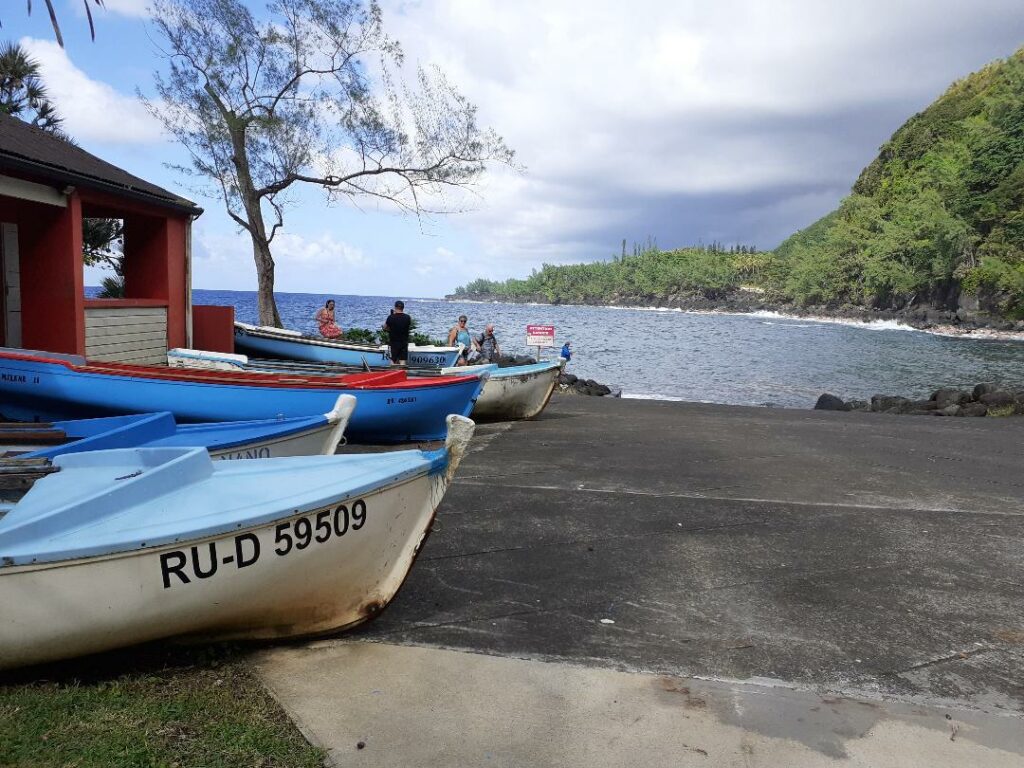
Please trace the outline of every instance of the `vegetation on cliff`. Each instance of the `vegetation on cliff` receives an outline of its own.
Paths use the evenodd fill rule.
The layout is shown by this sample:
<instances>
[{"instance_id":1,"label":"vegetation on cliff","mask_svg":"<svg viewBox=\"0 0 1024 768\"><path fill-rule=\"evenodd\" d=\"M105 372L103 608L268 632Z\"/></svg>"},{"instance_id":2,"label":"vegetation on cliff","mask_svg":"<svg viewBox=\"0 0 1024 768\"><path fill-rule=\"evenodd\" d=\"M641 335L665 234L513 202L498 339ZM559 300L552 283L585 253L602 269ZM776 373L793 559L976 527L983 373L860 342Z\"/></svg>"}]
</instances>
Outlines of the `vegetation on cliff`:
<instances>
[{"instance_id":1,"label":"vegetation on cliff","mask_svg":"<svg viewBox=\"0 0 1024 768\"><path fill-rule=\"evenodd\" d=\"M635 248L633 254L614 257L611 261L558 266L546 264L524 279L510 279L499 282L479 279L456 289L456 296L491 296L522 300L538 300L556 303L601 303L641 297L666 297L681 293L700 292L712 296L735 289L743 279L759 272L765 261L766 255L744 246L727 250L717 245L692 247L663 252L651 243L643 247Z\"/></svg>"},{"instance_id":2,"label":"vegetation on cliff","mask_svg":"<svg viewBox=\"0 0 1024 768\"><path fill-rule=\"evenodd\" d=\"M881 149L879 156L863 171L839 209L787 240L776 250L772 282L784 295L802 303L856 302L878 307L901 307L916 300L954 309L960 291L981 296L995 312L1017 318L1024 317L1024 49L1004 61L998 61L957 83L927 109L908 120Z\"/></svg>"},{"instance_id":3,"label":"vegetation on cliff","mask_svg":"<svg viewBox=\"0 0 1024 768\"><path fill-rule=\"evenodd\" d=\"M703 294L707 299L725 295L743 285L756 286L770 303L831 306L854 305L870 309L903 309L917 304L956 311L965 295L978 298L981 309L1009 319L1024 319L1024 48L1006 60L997 61L951 86L936 102L906 122L881 149L879 155L862 173L839 208L786 240L771 253L745 248L702 247L663 251L651 246L606 262L561 266L546 265L524 280L491 281L479 280L457 289L456 295L538 299L559 302L615 302L631 298L665 299L682 294Z\"/></svg>"}]
</instances>

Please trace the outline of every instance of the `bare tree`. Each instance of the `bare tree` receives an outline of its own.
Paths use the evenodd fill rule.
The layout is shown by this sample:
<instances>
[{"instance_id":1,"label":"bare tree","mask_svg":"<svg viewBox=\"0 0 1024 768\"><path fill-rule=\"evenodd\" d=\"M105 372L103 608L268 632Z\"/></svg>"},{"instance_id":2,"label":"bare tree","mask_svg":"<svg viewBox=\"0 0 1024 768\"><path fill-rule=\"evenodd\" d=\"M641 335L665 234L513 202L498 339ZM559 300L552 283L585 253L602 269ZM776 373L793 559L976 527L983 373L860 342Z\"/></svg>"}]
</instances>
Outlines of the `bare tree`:
<instances>
[{"instance_id":1,"label":"bare tree","mask_svg":"<svg viewBox=\"0 0 1024 768\"><path fill-rule=\"evenodd\" d=\"M57 16L52 0L44 0L57 41L60 46L64 48L64 43ZM92 39L95 40L95 30L91 7L88 0L82 0L87 17ZM32 0L26 0L27 10L28 14L31 15L33 6ZM93 0L93 3L100 8L104 8L104 0Z\"/></svg>"},{"instance_id":2,"label":"bare tree","mask_svg":"<svg viewBox=\"0 0 1024 768\"><path fill-rule=\"evenodd\" d=\"M494 131L478 126L476 108L437 72L419 69L415 87L401 84L402 54L398 44L384 33L381 10L374 0L272 0L265 18L258 19L238 0L153 0L153 23L164 46L169 71L155 74L159 100L147 101L148 108L191 153L191 167L178 169L211 182L224 201L228 214L251 238L258 279L258 309L261 324L281 325L274 297L274 263L270 246L283 225L289 192L304 184L324 188L330 201L342 198L376 198L418 214L437 204L443 207L445 190L472 186L491 161L512 163L513 154Z\"/></svg>"}]
</instances>

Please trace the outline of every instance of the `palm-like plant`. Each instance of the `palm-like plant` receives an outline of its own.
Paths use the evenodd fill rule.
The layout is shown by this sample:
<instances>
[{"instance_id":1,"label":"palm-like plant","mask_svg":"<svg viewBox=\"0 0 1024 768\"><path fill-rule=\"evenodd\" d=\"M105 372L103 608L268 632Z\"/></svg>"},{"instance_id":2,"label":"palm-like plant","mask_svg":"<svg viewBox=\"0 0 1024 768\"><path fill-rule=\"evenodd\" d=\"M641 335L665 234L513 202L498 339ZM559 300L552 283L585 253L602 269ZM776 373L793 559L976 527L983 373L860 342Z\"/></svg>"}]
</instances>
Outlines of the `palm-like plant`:
<instances>
[{"instance_id":1,"label":"palm-like plant","mask_svg":"<svg viewBox=\"0 0 1024 768\"><path fill-rule=\"evenodd\" d=\"M57 16L52 0L44 0L58 44L64 48L64 43ZM91 7L89 0L82 0L86 12L91 35L92 39L95 40L95 30ZM104 8L104 0L91 0L99 8ZM28 13L31 14L33 6L32 0L26 0Z\"/></svg>"},{"instance_id":2,"label":"palm-like plant","mask_svg":"<svg viewBox=\"0 0 1024 768\"><path fill-rule=\"evenodd\" d=\"M41 79L39 64L19 44L7 43L0 46L0 112L17 117L43 129L59 135L61 120L48 96L46 89Z\"/></svg>"}]
</instances>

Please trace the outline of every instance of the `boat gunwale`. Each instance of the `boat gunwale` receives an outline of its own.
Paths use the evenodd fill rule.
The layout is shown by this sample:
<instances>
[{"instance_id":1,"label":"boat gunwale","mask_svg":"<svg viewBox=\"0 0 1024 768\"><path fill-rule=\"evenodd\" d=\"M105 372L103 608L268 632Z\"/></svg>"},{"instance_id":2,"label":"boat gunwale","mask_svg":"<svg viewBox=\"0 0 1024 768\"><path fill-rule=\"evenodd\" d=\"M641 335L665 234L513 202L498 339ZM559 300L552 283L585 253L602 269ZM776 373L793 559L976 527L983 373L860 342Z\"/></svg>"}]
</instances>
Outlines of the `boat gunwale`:
<instances>
[{"instance_id":1,"label":"boat gunwale","mask_svg":"<svg viewBox=\"0 0 1024 768\"><path fill-rule=\"evenodd\" d=\"M281 510L266 513L245 523L223 524L192 530L182 536L171 538L167 535L140 542L124 543L115 549L111 548L101 552L91 551L87 548L76 551L73 556L48 559L31 558L28 562L18 562L27 556L10 556L0 552L0 576L34 570L41 570L156 553L164 549L178 548L209 539L234 536L275 525L288 520L332 508L353 498L366 498L409 483L421 478L442 475L447 469L450 460L446 448L429 451L413 450L387 453L416 453L428 462L421 467L398 472L380 483L359 486L337 493L329 503L315 502L296 507L287 506L287 515ZM247 459L230 461L231 469L241 469L242 462L263 461L280 461L292 458L310 458L306 457L282 457L277 459ZM106 491L100 490L93 495L103 495ZM79 499L75 503L81 504L86 499ZM0 540L4 534L0 530Z\"/></svg>"},{"instance_id":2,"label":"boat gunwale","mask_svg":"<svg viewBox=\"0 0 1024 768\"><path fill-rule=\"evenodd\" d=\"M164 370L156 366L140 366L116 363L88 363L80 365L64 360L2 350L0 354L0 366L5 359L63 367L76 374L119 377L125 379L141 379L184 384L206 384L267 389L349 390L383 392L391 390L417 389L433 386L454 386L477 380L476 376L445 376L430 378L409 378L405 370L386 370L361 374L351 374L334 377L318 376L313 377L291 376L286 374L249 372L237 373L232 371L169 367ZM366 377L363 381L346 382L347 377ZM374 379L385 379L377 384Z\"/></svg>"}]
</instances>

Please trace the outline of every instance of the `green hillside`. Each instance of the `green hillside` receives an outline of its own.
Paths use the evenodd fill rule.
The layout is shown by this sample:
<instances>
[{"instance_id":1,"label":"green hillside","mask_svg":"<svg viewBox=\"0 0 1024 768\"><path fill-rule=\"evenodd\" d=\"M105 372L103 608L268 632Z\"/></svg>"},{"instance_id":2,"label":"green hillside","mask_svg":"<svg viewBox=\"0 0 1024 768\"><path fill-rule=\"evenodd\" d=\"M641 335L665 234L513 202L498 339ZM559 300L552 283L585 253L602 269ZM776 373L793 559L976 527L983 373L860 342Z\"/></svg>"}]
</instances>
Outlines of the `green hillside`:
<instances>
[{"instance_id":1,"label":"green hillside","mask_svg":"<svg viewBox=\"0 0 1024 768\"><path fill-rule=\"evenodd\" d=\"M935 103L906 122L881 149L877 158L861 173L850 194L834 212L785 241L775 252L776 262L769 286L798 303L824 304L849 302L896 309L914 301L955 310L960 292L980 297L982 307L1007 317L1024 318L1024 48L1006 60L999 61L951 86Z\"/></svg>"},{"instance_id":2,"label":"green hillside","mask_svg":"<svg viewBox=\"0 0 1024 768\"><path fill-rule=\"evenodd\" d=\"M526 279L498 282L479 280L457 289L456 296L464 296L593 303L664 302L687 305L687 296L728 305L742 285L758 288L758 301L771 305L896 311L926 306L974 317L979 310L996 318L1024 320L1024 49L952 85L935 103L906 122L881 149L879 155L862 173L838 209L784 241L773 253L744 248L699 247L665 251L649 247L602 262L564 266L546 265Z\"/></svg>"}]
</instances>

